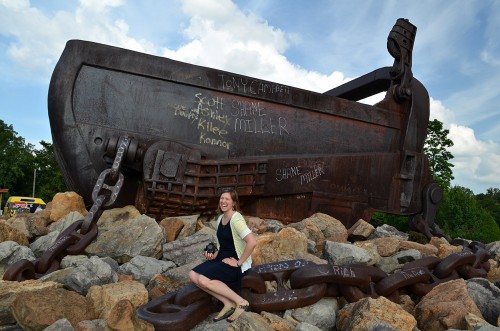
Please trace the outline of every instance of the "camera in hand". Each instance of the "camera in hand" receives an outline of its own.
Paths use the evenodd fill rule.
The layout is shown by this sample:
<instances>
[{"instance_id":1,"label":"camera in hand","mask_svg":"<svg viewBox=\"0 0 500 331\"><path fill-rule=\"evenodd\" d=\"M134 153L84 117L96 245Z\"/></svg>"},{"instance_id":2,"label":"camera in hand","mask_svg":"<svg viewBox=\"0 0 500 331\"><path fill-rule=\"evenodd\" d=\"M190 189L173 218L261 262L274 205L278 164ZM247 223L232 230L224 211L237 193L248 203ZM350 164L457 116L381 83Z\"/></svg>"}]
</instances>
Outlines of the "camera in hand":
<instances>
[{"instance_id":1,"label":"camera in hand","mask_svg":"<svg viewBox=\"0 0 500 331\"><path fill-rule=\"evenodd\" d=\"M216 244L212 242L212 243L207 244L207 246L203 249L208 253L212 253L212 254L216 252L218 250Z\"/></svg>"}]
</instances>

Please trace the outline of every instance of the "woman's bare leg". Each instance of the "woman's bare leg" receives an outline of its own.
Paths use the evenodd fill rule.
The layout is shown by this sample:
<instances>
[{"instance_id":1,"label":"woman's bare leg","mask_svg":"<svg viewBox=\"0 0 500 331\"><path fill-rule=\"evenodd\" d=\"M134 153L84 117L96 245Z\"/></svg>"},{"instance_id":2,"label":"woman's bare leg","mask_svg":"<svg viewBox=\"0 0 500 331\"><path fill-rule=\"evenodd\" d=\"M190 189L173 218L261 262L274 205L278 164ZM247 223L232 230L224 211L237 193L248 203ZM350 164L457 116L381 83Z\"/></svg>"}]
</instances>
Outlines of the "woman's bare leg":
<instances>
[{"instance_id":1,"label":"woman's bare leg","mask_svg":"<svg viewBox=\"0 0 500 331\"><path fill-rule=\"evenodd\" d=\"M211 294L218 299L222 301L225 305L228 300L232 302L230 304L238 305L242 303L246 302L242 297L235 292L224 283L218 280L212 280L208 278L193 271L192 270L189 274L191 280L198 286L203 290Z\"/></svg>"},{"instance_id":2,"label":"woman's bare leg","mask_svg":"<svg viewBox=\"0 0 500 331\"><path fill-rule=\"evenodd\" d=\"M189 276L190 280L198 286L199 288L213 296L222 302L224 306L233 306L234 302L230 299L222 295L207 288L206 288L199 284L200 282L200 277L202 277L206 279L206 280L210 280L209 279L193 271L190 271Z\"/></svg>"}]
</instances>

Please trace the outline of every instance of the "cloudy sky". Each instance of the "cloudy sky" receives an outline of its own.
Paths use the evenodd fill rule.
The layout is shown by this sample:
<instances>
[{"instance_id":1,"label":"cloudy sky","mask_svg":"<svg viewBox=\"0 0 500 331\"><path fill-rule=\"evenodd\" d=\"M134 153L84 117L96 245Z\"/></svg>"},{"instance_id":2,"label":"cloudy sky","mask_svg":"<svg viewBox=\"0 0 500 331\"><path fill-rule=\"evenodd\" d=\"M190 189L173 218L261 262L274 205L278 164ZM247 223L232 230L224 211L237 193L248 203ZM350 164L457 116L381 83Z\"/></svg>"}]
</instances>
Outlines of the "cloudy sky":
<instances>
[{"instance_id":1,"label":"cloudy sky","mask_svg":"<svg viewBox=\"0 0 500 331\"><path fill-rule=\"evenodd\" d=\"M500 36L500 1L492 0L409 1L395 0L159 0L0 0L0 118L29 142L36 145L42 140L51 141L47 107L47 95L50 76L67 40L80 39L98 42L286 84L319 92L323 92L380 67L392 65L393 60L386 49L387 35L398 18L407 18L418 28L413 55L413 73L427 88L431 97L431 119L436 118L443 122L455 144L452 149L455 179L452 184L470 188L477 194L491 187L500 188Z\"/></svg>"}]
</instances>

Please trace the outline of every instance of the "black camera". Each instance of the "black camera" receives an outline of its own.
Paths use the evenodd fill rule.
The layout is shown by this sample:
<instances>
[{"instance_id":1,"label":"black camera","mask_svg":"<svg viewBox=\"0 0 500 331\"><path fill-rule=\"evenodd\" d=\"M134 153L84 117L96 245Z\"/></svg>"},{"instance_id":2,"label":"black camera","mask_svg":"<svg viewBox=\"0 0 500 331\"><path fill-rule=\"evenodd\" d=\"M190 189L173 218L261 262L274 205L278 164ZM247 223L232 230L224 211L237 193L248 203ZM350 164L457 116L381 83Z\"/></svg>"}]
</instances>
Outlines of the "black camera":
<instances>
[{"instance_id":1,"label":"black camera","mask_svg":"<svg viewBox=\"0 0 500 331\"><path fill-rule=\"evenodd\" d=\"M208 244L207 245L204 249L207 253L212 253L212 254L216 252L218 250L216 244L212 242Z\"/></svg>"}]
</instances>

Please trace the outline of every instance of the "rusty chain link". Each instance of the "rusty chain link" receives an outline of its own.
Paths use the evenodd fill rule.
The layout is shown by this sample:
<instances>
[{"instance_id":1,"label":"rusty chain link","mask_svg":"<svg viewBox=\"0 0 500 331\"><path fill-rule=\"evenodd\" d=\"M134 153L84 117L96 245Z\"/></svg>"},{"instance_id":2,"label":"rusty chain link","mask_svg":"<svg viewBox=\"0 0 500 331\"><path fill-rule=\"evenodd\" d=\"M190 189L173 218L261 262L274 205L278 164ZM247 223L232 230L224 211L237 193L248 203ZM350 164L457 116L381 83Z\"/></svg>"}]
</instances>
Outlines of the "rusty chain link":
<instances>
[{"instance_id":1,"label":"rusty chain link","mask_svg":"<svg viewBox=\"0 0 500 331\"><path fill-rule=\"evenodd\" d=\"M124 180L124 176L120 171L124 157L132 140L128 136L120 137L120 142L111 168L103 170L97 180L92 192L92 198L93 204L85 217L74 222L63 231L59 235L53 244L45 251L41 257L33 262L25 259L20 260L10 266L4 274L3 279L13 281L23 281L29 279L37 279L49 273L59 269L60 261L67 255L77 255L82 253L85 249L97 236L98 232L97 221L106 207L110 207L115 201L122 187Z\"/></svg>"},{"instance_id":2,"label":"rusty chain link","mask_svg":"<svg viewBox=\"0 0 500 331\"><path fill-rule=\"evenodd\" d=\"M190 283L177 292L170 293L152 300L137 309L137 313L138 317L153 324L156 331L177 331L190 330L196 325L207 318L210 314L216 311L218 307L212 299L211 295L198 288L194 283Z\"/></svg>"},{"instance_id":3,"label":"rusty chain link","mask_svg":"<svg viewBox=\"0 0 500 331\"><path fill-rule=\"evenodd\" d=\"M486 250L475 242L461 252L452 254L442 260L437 257L429 256L405 264L400 271L389 275L378 267L355 264L346 265L317 264L302 259L277 262L254 266L242 279L242 296L249 301L252 312L279 311L307 306L315 303L324 297L343 297L349 302L355 302L366 297L376 298L383 296L399 304L401 294L413 294L422 298L437 285L452 279L462 278L485 277L490 267L488 261L490 256ZM156 330L189 330L195 325L205 319L210 313L205 296L197 291L195 285L191 283L180 291L161 296L138 308L138 316L154 325ZM276 283L276 291L268 292L265 281L272 281Z\"/></svg>"}]
</instances>

